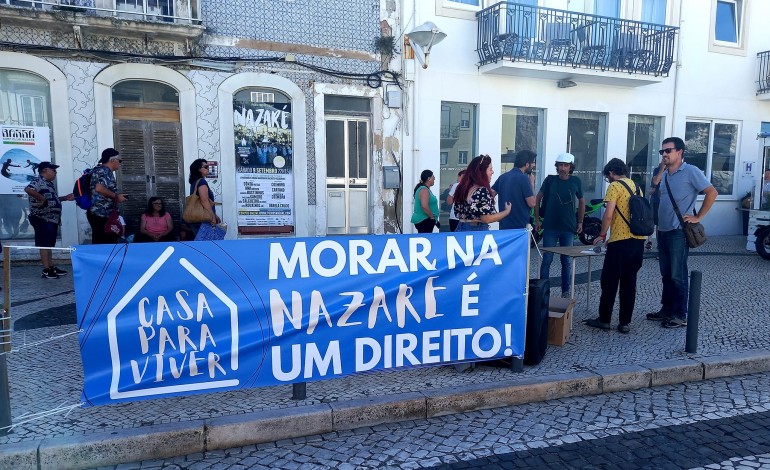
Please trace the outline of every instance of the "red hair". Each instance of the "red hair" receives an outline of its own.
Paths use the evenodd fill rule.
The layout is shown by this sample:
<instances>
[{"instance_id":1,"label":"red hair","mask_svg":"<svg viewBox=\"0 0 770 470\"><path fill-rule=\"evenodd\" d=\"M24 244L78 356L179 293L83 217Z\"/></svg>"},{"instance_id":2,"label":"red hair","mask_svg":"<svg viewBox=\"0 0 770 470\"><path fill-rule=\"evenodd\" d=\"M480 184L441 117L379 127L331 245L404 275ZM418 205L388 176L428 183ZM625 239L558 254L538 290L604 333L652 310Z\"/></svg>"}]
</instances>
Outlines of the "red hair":
<instances>
[{"instance_id":1,"label":"red hair","mask_svg":"<svg viewBox=\"0 0 770 470\"><path fill-rule=\"evenodd\" d=\"M490 181L486 173L488 168L491 164L491 157L487 155L479 155L470 162L455 192L455 200L465 201L470 193L470 189L475 186L484 187L491 193Z\"/></svg>"}]
</instances>

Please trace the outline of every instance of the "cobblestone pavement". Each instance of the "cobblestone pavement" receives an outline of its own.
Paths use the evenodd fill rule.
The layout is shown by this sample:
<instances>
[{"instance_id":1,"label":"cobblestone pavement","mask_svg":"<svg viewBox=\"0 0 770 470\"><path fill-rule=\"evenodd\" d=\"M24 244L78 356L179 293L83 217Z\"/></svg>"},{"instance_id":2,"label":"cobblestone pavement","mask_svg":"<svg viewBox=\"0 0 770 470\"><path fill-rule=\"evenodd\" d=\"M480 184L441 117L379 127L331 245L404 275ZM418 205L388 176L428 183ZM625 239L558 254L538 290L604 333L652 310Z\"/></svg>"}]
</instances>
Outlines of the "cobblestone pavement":
<instances>
[{"instance_id":1,"label":"cobblestone pavement","mask_svg":"<svg viewBox=\"0 0 770 470\"><path fill-rule=\"evenodd\" d=\"M384 425L279 442L190 455L159 461L148 461L109 468L150 470L155 469L314 469L327 468L348 469L390 468L411 469L436 467L444 470L469 468L564 469L593 469L770 468L770 373L606 394L600 396L572 398Z\"/></svg>"},{"instance_id":2,"label":"cobblestone pavement","mask_svg":"<svg viewBox=\"0 0 770 470\"><path fill-rule=\"evenodd\" d=\"M573 322L574 328L570 341L564 347L550 347L544 361L517 374L505 369L481 367L471 372L458 373L451 367L430 367L372 373L308 384L306 401L291 400L291 385L241 391L179 397L101 407L79 408L26 422L28 416L60 406L78 405L83 382L74 318L74 299L71 275L57 280L41 279L39 265L14 266L12 270L12 341L16 350L8 356L12 414L16 426L11 434L0 438L0 444L132 428L153 424L186 421L258 411L387 395L580 371L593 367L632 364L770 349L770 323L767 319L770 303L767 274L770 264L754 253L745 251L745 237L712 237L707 245L691 252L690 269L704 272L698 356L684 354L685 329L667 330L643 318L645 313L658 310L661 285L654 252L648 254L639 276L637 306L629 335L595 330L582 325L582 320L596 315L596 303L593 298L587 314L585 281L576 287L578 303ZM591 297L599 299L598 271L602 264L595 259ZM539 257L533 250L531 272L536 274ZM552 267L553 276L559 276L559 263L555 260ZM577 273L585 272L586 262L579 260ZM37 345L37 341L69 335Z\"/></svg>"}]
</instances>

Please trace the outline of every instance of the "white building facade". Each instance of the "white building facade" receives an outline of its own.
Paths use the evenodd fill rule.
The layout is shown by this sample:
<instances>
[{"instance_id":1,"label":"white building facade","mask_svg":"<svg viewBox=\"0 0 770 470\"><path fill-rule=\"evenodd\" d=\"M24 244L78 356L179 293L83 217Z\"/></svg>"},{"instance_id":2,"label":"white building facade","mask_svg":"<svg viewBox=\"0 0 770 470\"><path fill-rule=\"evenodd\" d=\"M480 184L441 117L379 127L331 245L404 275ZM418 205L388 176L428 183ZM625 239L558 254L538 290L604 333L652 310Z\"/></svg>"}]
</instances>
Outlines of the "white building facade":
<instances>
[{"instance_id":1,"label":"white building facade","mask_svg":"<svg viewBox=\"0 0 770 470\"><path fill-rule=\"evenodd\" d=\"M406 77L410 86L411 116L416 128L404 152L415 156L405 168L405 182L416 181L425 167L438 172L437 195L455 182L455 173L477 154L491 155L496 175L512 166L514 152L526 148L538 152L537 187L547 174L555 174L554 161L559 152L569 151L576 156L576 173L582 180L586 199L601 198L607 188L600 171L608 160L617 156L629 165L632 178L648 188L653 169L659 164L660 140L671 135L683 138L687 146L685 160L701 168L720 193L705 222L709 235L741 234L740 199L753 189L762 173L764 142L756 136L770 120L770 104L761 90L759 53L770 49L770 40L761 24L770 12L770 3L746 0L526 0L515 2L483 2L479 0L406 1L403 17L406 32L429 20L447 35L444 40L431 48L429 66L423 69L417 60L406 60Z\"/></svg>"}]
</instances>

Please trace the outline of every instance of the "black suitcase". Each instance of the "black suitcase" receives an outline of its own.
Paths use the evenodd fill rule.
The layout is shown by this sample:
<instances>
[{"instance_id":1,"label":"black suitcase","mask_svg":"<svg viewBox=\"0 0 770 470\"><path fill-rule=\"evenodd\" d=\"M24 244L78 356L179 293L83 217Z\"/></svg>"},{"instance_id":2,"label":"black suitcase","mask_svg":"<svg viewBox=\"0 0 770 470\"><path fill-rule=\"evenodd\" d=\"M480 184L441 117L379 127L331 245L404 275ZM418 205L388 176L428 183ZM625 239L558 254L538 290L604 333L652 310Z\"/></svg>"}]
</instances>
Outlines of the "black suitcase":
<instances>
[{"instance_id":1,"label":"black suitcase","mask_svg":"<svg viewBox=\"0 0 770 470\"><path fill-rule=\"evenodd\" d=\"M527 311L526 332L524 358L524 364L529 365L535 365L540 363L545 355L548 343L548 316L550 292L550 281L547 279L530 279Z\"/></svg>"}]
</instances>

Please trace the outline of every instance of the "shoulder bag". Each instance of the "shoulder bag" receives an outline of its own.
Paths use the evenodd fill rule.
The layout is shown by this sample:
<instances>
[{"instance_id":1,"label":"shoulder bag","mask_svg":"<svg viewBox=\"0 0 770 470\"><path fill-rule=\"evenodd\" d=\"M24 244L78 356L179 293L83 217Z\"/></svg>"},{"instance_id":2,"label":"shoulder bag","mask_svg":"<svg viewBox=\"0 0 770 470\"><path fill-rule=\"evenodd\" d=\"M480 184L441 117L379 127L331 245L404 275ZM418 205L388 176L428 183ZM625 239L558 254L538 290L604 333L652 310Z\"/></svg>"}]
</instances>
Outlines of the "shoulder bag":
<instances>
[{"instance_id":1,"label":"shoulder bag","mask_svg":"<svg viewBox=\"0 0 770 470\"><path fill-rule=\"evenodd\" d=\"M185 198L185 203L182 218L186 223L200 223L210 221L212 216L211 212L206 209L203 205L198 194L199 184L202 178L195 183L195 189L193 193Z\"/></svg>"},{"instance_id":2,"label":"shoulder bag","mask_svg":"<svg viewBox=\"0 0 770 470\"><path fill-rule=\"evenodd\" d=\"M704 226L700 223L692 223L684 221L681 213L674 199L667 179L667 175L663 175L667 189L667 193L671 201L674 210L685 233L688 245L691 248L696 248L706 243L707 239ZM693 213L697 216L694 208Z\"/></svg>"}]
</instances>

